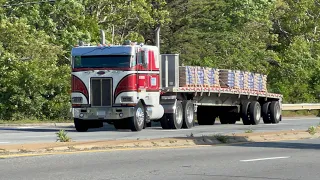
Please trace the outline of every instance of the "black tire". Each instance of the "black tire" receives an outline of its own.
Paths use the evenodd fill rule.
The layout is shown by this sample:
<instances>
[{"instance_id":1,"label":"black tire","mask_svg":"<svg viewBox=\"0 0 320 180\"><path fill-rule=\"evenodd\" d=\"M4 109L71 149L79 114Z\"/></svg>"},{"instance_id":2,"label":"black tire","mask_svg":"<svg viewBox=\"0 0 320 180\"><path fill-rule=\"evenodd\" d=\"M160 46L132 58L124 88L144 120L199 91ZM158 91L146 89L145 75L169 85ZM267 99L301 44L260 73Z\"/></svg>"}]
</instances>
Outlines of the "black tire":
<instances>
[{"instance_id":1,"label":"black tire","mask_svg":"<svg viewBox=\"0 0 320 180\"><path fill-rule=\"evenodd\" d=\"M251 103L249 107L249 112L250 120L252 125L258 125L260 123L261 115L261 107L259 103L260 102L255 101L251 102Z\"/></svg>"},{"instance_id":2,"label":"black tire","mask_svg":"<svg viewBox=\"0 0 320 180\"><path fill-rule=\"evenodd\" d=\"M247 101L245 102L243 102L241 106L241 118L244 125L251 125L251 123L249 113L249 107L251 103L252 102Z\"/></svg>"},{"instance_id":3,"label":"black tire","mask_svg":"<svg viewBox=\"0 0 320 180\"><path fill-rule=\"evenodd\" d=\"M278 124L281 120L281 114L280 103L277 101L272 101L270 105L270 118L272 123L274 124Z\"/></svg>"},{"instance_id":4,"label":"black tire","mask_svg":"<svg viewBox=\"0 0 320 180\"><path fill-rule=\"evenodd\" d=\"M164 114L160 120L160 122L162 129L170 129L170 127L168 119L167 114Z\"/></svg>"},{"instance_id":5,"label":"black tire","mask_svg":"<svg viewBox=\"0 0 320 180\"><path fill-rule=\"evenodd\" d=\"M183 122L183 110L182 105L180 101L177 101L176 104L175 112L174 113L170 113L164 114L164 115L161 119L161 125L163 129L181 129Z\"/></svg>"},{"instance_id":6,"label":"black tire","mask_svg":"<svg viewBox=\"0 0 320 180\"><path fill-rule=\"evenodd\" d=\"M129 117L130 129L133 131L141 131L143 128L145 124L146 118L146 111L144 106L140 101L135 107L134 116L130 118Z\"/></svg>"},{"instance_id":7,"label":"black tire","mask_svg":"<svg viewBox=\"0 0 320 180\"><path fill-rule=\"evenodd\" d=\"M183 109L183 123L182 127L186 129L189 129L193 127L194 125L194 111L193 102L191 101L183 101L182 105Z\"/></svg>"},{"instance_id":8,"label":"black tire","mask_svg":"<svg viewBox=\"0 0 320 180\"><path fill-rule=\"evenodd\" d=\"M182 103L179 101L177 101L176 104L175 112L172 114L168 114L168 118L171 130L172 129L181 129L183 124L183 110Z\"/></svg>"},{"instance_id":9,"label":"black tire","mask_svg":"<svg viewBox=\"0 0 320 180\"><path fill-rule=\"evenodd\" d=\"M228 113L229 112L226 112L224 113L220 115L219 114L219 119L221 124L228 124L230 116Z\"/></svg>"},{"instance_id":10,"label":"black tire","mask_svg":"<svg viewBox=\"0 0 320 180\"><path fill-rule=\"evenodd\" d=\"M262 107L262 115L263 121L265 124L269 124L272 123L270 116L270 104L272 103L268 102L265 102Z\"/></svg>"},{"instance_id":11,"label":"black tire","mask_svg":"<svg viewBox=\"0 0 320 180\"><path fill-rule=\"evenodd\" d=\"M205 106L199 106L197 109L197 120L199 125L214 125L215 123L216 118L215 114L213 117L208 116L208 114L211 114L209 110L210 110L210 108Z\"/></svg>"},{"instance_id":12,"label":"black tire","mask_svg":"<svg viewBox=\"0 0 320 180\"><path fill-rule=\"evenodd\" d=\"M88 123L83 120L76 118L74 118L74 124L76 131L81 132L87 132L89 128L87 124Z\"/></svg>"}]
</instances>

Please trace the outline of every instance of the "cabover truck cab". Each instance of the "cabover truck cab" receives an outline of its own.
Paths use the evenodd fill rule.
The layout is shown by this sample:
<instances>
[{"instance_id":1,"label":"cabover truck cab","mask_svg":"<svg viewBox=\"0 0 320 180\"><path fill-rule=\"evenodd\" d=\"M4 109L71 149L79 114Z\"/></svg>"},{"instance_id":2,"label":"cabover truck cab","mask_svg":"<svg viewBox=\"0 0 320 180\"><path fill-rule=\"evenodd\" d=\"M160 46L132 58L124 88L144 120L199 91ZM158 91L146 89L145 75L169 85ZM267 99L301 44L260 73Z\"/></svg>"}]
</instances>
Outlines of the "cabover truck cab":
<instances>
[{"instance_id":1,"label":"cabover truck cab","mask_svg":"<svg viewBox=\"0 0 320 180\"><path fill-rule=\"evenodd\" d=\"M159 104L160 100L159 51L157 47L144 45L137 45L128 41L127 44L121 45L78 46L72 49L72 91L71 96L73 116L75 125L77 131L86 131L90 128L97 128L103 126L103 122L107 122L114 125L116 129L128 128L134 131L140 131L151 120L160 119L164 113L163 107Z\"/></svg>"},{"instance_id":2,"label":"cabover truck cab","mask_svg":"<svg viewBox=\"0 0 320 180\"><path fill-rule=\"evenodd\" d=\"M71 52L72 60L72 91L71 95L72 107L72 113L74 120L75 127L77 131L86 131L90 128L98 128L103 126L103 121L113 125L117 129L130 129L133 131L140 131L147 126L150 126L151 121L159 121L163 129L169 129L192 128L195 123L195 114L198 125L213 125L218 117L221 124L234 124L242 119L243 125L255 125L259 124L261 119L266 123L278 123L281 121L282 95L273 93L249 90L215 87L196 86L186 87L179 87L179 55L175 54L159 54L159 50L157 46L139 45L129 42L123 45L110 45L84 46L74 47Z\"/></svg>"}]
</instances>

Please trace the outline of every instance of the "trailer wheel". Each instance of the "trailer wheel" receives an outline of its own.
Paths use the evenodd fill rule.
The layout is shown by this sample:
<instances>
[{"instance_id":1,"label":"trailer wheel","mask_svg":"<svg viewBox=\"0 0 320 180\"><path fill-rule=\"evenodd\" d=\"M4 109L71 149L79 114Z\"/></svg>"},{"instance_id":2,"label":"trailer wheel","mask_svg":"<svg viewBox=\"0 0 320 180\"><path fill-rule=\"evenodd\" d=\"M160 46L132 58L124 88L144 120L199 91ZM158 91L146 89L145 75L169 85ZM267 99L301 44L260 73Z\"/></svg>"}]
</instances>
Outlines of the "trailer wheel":
<instances>
[{"instance_id":1,"label":"trailer wheel","mask_svg":"<svg viewBox=\"0 0 320 180\"><path fill-rule=\"evenodd\" d=\"M243 122L244 125L251 125L251 123L249 113L249 107L251 103L252 102L247 101L245 102L243 102L241 106L241 118Z\"/></svg>"},{"instance_id":2,"label":"trailer wheel","mask_svg":"<svg viewBox=\"0 0 320 180\"><path fill-rule=\"evenodd\" d=\"M255 101L251 103L249 107L249 111L250 119L252 125L256 125L260 123L261 115L261 107L259 103L260 102Z\"/></svg>"},{"instance_id":3,"label":"trailer wheel","mask_svg":"<svg viewBox=\"0 0 320 180\"><path fill-rule=\"evenodd\" d=\"M87 122L86 122L83 120L76 118L74 118L74 124L76 131L80 132L84 132L88 131L89 127L88 128Z\"/></svg>"},{"instance_id":4,"label":"trailer wheel","mask_svg":"<svg viewBox=\"0 0 320 180\"><path fill-rule=\"evenodd\" d=\"M275 124L279 123L279 122L281 119L281 112L280 105L278 101L272 101L270 105L270 116L271 122Z\"/></svg>"},{"instance_id":5,"label":"trailer wheel","mask_svg":"<svg viewBox=\"0 0 320 180\"><path fill-rule=\"evenodd\" d=\"M131 117L129 123L130 121L130 129L133 131L141 131L143 128L145 123L146 113L144 105L140 102L136 105L134 113L135 112L133 117Z\"/></svg>"},{"instance_id":6,"label":"trailer wheel","mask_svg":"<svg viewBox=\"0 0 320 180\"><path fill-rule=\"evenodd\" d=\"M271 122L270 113L270 104L272 103L268 102L265 102L262 107L262 117L265 124L269 124L273 122Z\"/></svg>"},{"instance_id":7,"label":"trailer wheel","mask_svg":"<svg viewBox=\"0 0 320 180\"><path fill-rule=\"evenodd\" d=\"M191 101L183 101L182 105L183 109L183 123L182 127L188 129L192 128L194 125L194 111L193 102Z\"/></svg>"},{"instance_id":8,"label":"trailer wheel","mask_svg":"<svg viewBox=\"0 0 320 180\"><path fill-rule=\"evenodd\" d=\"M199 106L197 109L197 120L199 125L214 125L216 118L215 114L213 117L208 117L208 113L211 114L209 110L211 110L207 107L203 106Z\"/></svg>"}]
</instances>

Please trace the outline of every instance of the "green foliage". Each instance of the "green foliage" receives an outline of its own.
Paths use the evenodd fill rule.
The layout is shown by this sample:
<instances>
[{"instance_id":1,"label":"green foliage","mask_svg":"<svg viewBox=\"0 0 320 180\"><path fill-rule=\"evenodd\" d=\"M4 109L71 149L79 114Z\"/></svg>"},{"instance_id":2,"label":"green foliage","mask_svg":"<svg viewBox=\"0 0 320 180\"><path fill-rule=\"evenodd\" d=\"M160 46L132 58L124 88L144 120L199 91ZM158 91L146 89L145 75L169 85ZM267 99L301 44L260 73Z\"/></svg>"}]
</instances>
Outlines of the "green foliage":
<instances>
[{"instance_id":1,"label":"green foliage","mask_svg":"<svg viewBox=\"0 0 320 180\"><path fill-rule=\"evenodd\" d=\"M222 143L228 143L229 139L229 138L230 137L219 134L216 134L218 135L214 135L214 138L221 142Z\"/></svg>"},{"instance_id":2,"label":"green foliage","mask_svg":"<svg viewBox=\"0 0 320 180\"><path fill-rule=\"evenodd\" d=\"M70 106L69 100L70 80L70 51L73 45L81 41L93 44L99 43L99 29L105 29L107 42L117 44L121 43L126 39L154 45L154 30L161 23L161 53L180 53L181 63L187 65L199 65L219 68L238 69L268 74L268 91L284 94L284 103L319 102L320 88L320 35L319 31L320 17L320 6L318 1L314 0L295 1L291 0L263 0L249 1L235 0L231 1L223 0L199 0L195 1L175 0L102 0L98 1L90 0L61 0L50 3L46 3L0 7L0 13L0 119L10 120L25 119L67 119ZM0 0L0 5L4 5L34 2L33 0Z\"/></svg>"},{"instance_id":3,"label":"green foliage","mask_svg":"<svg viewBox=\"0 0 320 180\"><path fill-rule=\"evenodd\" d=\"M313 126L310 126L307 131L308 131L309 134L314 135L317 133L317 127Z\"/></svg>"},{"instance_id":4,"label":"green foliage","mask_svg":"<svg viewBox=\"0 0 320 180\"><path fill-rule=\"evenodd\" d=\"M70 142L71 140L71 138L67 136L67 133L63 130L59 130L59 132L56 132L57 137L57 141L62 142Z\"/></svg>"},{"instance_id":5,"label":"green foliage","mask_svg":"<svg viewBox=\"0 0 320 180\"><path fill-rule=\"evenodd\" d=\"M253 130L251 129L247 130L246 129L245 133L253 133Z\"/></svg>"}]
</instances>

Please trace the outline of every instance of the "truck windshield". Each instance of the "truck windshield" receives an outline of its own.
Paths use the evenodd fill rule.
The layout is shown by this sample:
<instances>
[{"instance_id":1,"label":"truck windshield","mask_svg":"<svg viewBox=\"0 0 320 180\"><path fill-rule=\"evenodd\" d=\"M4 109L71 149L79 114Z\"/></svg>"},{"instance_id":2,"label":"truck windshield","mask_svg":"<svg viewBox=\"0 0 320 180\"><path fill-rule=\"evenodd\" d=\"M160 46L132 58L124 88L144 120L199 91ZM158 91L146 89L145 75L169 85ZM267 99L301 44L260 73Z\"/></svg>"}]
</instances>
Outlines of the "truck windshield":
<instances>
[{"instance_id":1,"label":"truck windshield","mask_svg":"<svg viewBox=\"0 0 320 180\"><path fill-rule=\"evenodd\" d=\"M97 56L77 56L73 57L73 60L74 68L126 68L130 67L130 62L131 56L129 55L109 55L101 56L103 55L99 55Z\"/></svg>"}]
</instances>

